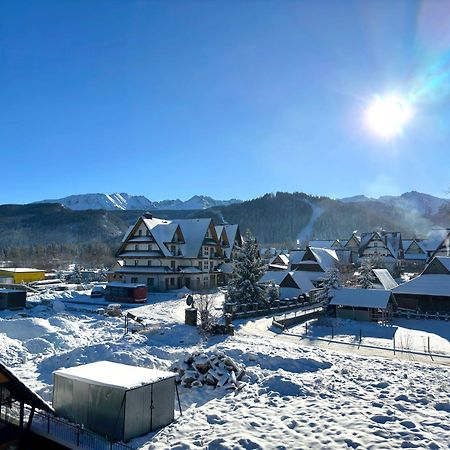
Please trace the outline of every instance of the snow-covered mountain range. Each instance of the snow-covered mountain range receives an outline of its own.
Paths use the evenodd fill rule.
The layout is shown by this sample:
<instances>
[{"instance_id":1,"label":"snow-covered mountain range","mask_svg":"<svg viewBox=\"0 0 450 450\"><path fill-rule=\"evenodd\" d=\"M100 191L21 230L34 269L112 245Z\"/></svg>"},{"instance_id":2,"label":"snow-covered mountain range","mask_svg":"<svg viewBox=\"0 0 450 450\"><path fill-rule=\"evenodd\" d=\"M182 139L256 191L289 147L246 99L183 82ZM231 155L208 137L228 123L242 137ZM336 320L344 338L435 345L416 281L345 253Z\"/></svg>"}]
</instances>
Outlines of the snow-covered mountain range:
<instances>
[{"instance_id":1,"label":"snow-covered mountain range","mask_svg":"<svg viewBox=\"0 0 450 450\"><path fill-rule=\"evenodd\" d=\"M449 200L422 193L415 191L411 191L398 196L382 196L377 199L367 197L363 195L358 195L340 199L342 202L349 203L377 201L388 205L406 210L411 212L412 211L419 213L424 216L427 216L435 214L439 211L441 207L449 203Z\"/></svg>"},{"instance_id":2,"label":"snow-covered mountain range","mask_svg":"<svg viewBox=\"0 0 450 450\"><path fill-rule=\"evenodd\" d=\"M211 207L224 206L236 203L241 203L241 200L234 199L226 200L216 200L207 196L196 195L185 201L179 199L171 200L165 200L158 202L150 200L144 196L136 196L125 193L115 193L111 194L95 193L88 194L72 195L64 198L43 200L35 203L58 203L72 210L88 210L92 209L115 210L193 210L206 209Z\"/></svg>"}]
</instances>

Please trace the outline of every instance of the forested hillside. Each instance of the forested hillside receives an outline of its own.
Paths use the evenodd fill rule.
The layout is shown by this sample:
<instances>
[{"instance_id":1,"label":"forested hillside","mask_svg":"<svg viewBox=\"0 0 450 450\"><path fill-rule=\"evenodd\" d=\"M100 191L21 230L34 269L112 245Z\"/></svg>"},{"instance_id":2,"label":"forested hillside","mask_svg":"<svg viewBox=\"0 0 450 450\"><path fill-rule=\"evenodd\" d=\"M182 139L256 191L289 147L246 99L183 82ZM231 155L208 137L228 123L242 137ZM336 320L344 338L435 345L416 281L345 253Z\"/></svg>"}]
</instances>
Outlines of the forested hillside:
<instances>
[{"instance_id":1,"label":"forested hillside","mask_svg":"<svg viewBox=\"0 0 450 450\"><path fill-rule=\"evenodd\" d=\"M262 245L278 245L284 247L294 247L298 239L313 238L319 239L346 238L355 230L362 232L381 227L388 230L402 232L405 237L424 237L432 227L450 227L450 204L445 202L435 214L427 215L418 208L409 210L379 201L360 201L346 202L299 193L275 193L238 204L201 210L158 211L156 216L167 219L180 218L211 217L216 223L239 223L242 233L249 229ZM95 210L75 211L56 204L32 204L28 205L0 205L0 260L8 260L21 265L57 265L62 261L80 262L88 265L109 264L114 260L114 253L129 225L134 222L144 211L113 211Z\"/></svg>"}]
</instances>

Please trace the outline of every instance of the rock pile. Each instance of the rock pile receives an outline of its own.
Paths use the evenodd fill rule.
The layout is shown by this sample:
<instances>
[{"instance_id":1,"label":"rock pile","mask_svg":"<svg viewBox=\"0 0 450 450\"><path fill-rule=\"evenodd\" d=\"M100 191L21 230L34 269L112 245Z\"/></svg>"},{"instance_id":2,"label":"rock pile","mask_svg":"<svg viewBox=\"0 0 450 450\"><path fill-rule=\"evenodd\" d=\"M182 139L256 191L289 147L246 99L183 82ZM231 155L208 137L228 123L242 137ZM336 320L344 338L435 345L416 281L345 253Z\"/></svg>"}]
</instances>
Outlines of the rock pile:
<instances>
[{"instance_id":1,"label":"rock pile","mask_svg":"<svg viewBox=\"0 0 450 450\"><path fill-rule=\"evenodd\" d=\"M244 366L234 362L231 358L220 352L210 355L198 352L195 352L172 365L171 370L177 373L176 381L185 387L200 387L204 385L214 387L224 387L225 389L232 390L240 389L243 385L240 381L245 373Z\"/></svg>"}]
</instances>

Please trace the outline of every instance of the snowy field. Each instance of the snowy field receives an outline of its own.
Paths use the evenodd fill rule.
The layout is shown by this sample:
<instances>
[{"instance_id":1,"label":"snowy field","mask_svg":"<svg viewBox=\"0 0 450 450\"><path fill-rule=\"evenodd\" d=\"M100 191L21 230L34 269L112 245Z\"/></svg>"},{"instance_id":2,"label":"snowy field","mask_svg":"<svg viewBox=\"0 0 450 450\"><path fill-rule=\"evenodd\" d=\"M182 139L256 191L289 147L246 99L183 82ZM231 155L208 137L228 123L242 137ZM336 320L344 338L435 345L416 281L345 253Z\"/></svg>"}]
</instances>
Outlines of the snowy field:
<instances>
[{"instance_id":1,"label":"snowy field","mask_svg":"<svg viewBox=\"0 0 450 450\"><path fill-rule=\"evenodd\" d=\"M304 324L290 328L289 332L293 334L306 335L310 338L315 338L355 344L359 344L361 335L361 344L370 346L393 349L395 341L395 349L416 352L428 352L450 356L450 322L437 320L394 319L393 323L388 325L366 322L361 322L345 319L334 319L326 318L309 322L308 327Z\"/></svg>"},{"instance_id":2,"label":"snowy field","mask_svg":"<svg viewBox=\"0 0 450 450\"><path fill-rule=\"evenodd\" d=\"M100 360L107 360L159 369L169 368L172 362L199 348L207 353L221 351L247 367L247 379L241 391L230 392L220 388L180 388L183 415L162 431L132 440L129 445L143 449L335 449L450 448L450 367L369 357L304 346L299 340L285 339L269 331L264 321L241 322L234 337L220 336L203 339L194 328L183 325L185 302L174 295L156 295L151 304L133 309L133 313L143 317L154 326L148 334L124 334L124 320L97 314L84 305L67 304L64 312L59 300L87 300L87 292L63 292L56 294L39 294L31 310L0 313L0 354L3 362L47 400L51 402L52 372L57 369ZM410 329L414 321L405 321L400 327ZM57 308L53 309L50 302L56 299ZM48 304L39 304L40 299L46 300Z\"/></svg>"}]
</instances>

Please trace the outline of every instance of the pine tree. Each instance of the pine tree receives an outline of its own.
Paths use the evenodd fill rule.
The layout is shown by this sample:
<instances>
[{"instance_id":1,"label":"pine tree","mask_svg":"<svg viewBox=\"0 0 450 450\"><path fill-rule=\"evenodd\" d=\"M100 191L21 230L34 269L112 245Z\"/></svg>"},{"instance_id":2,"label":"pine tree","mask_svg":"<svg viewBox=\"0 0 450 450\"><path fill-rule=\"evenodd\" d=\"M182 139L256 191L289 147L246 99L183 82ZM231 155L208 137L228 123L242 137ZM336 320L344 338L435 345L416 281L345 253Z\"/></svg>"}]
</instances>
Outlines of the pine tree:
<instances>
[{"instance_id":1,"label":"pine tree","mask_svg":"<svg viewBox=\"0 0 450 450\"><path fill-rule=\"evenodd\" d=\"M258 245L255 238L247 231L245 238L244 243L234 264L234 275L228 284L227 289L227 300L240 304L257 303L262 306L267 306L268 302L267 287L257 283L265 272L265 267L259 254Z\"/></svg>"},{"instance_id":2,"label":"pine tree","mask_svg":"<svg viewBox=\"0 0 450 450\"><path fill-rule=\"evenodd\" d=\"M332 269L327 269L325 277L323 284L323 288L319 296L319 301L328 301L332 298L332 294L333 290L339 289L342 284L341 275L338 269L334 268L330 268Z\"/></svg>"},{"instance_id":3,"label":"pine tree","mask_svg":"<svg viewBox=\"0 0 450 450\"><path fill-rule=\"evenodd\" d=\"M373 273L373 269L372 260L365 258L359 269L359 274L357 277L357 281L358 285L362 288L367 289L371 288L375 278Z\"/></svg>"}]
</instances>

